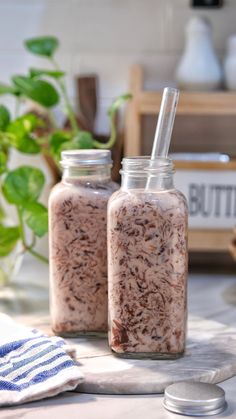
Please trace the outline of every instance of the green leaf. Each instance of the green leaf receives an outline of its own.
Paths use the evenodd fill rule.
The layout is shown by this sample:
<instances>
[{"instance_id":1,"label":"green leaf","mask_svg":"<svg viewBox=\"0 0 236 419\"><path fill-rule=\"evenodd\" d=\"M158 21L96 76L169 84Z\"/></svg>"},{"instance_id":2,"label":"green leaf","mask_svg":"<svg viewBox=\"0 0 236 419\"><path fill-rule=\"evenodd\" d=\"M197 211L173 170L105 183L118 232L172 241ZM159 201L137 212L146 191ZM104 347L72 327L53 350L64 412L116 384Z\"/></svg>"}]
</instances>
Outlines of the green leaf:
<instances>
[{"instance_id":1,"label":"green leaf","mask_svg":"<svg viewBox=\"0 0 236 419\"><path fill-rule=\"evenodd\" d=\"M40 69L32 68L28 71L30 72L30 76L31 78L35 78L43 76L46 76L54 78L60 78L64 76L65 76L65 72L61 71L51 70Z\"/></svg>"},{"instance_id":2,"label":"green leaf","mask_svg":"<svg viewBox=\"0 0 236 419\"><path fill-rule=\"evenodd\" d=\"M9 124L10 120L10 114L8 110L5 106L1 105L0 106L0 131L4 131L7 125Z\"/></svg>"},{"instance_id":3,"label":"green leaf","mask_svg":"<svg viewBox=\"0 0 236 419\"><path fill-rule=\"evenodd\" d=\"M8 255L14 248L20 236L18 227L7 227L1 224L0 225L0 257L3 257Z\"/></svg>"},{"instance_id":4,"label":"green leaf","mask_svg":"<svg viewBox=\"0 0 236 419\"><path fill-rule=\"evenodd\" d=\"M24 205L27 201L32 202L37 200L41 193L45 180L43 172L39 169L28 166L23 166L8 173L4 181L2 188L3 193L7 201L12 204L19 205Z\"/></svg>"},{"instance_id":5,"label":"green leaf","mask_svg":"<svg viewBox=\"0 0 236 419\"><path fill-rule=\"evenodd\" d=\"M91 133L86 131L80 131L77 136L73 138L72 142L76 145L78 145L78 148L83 149L89 149L93 148L93 137Z\"/></svg>"},{"instance_id":6,"label":"green leaf","mask_svg":"<svg viewBox=\"0 0 236 419\"><path fill-rule=\"evenodd\" d=\"M35 236L41 237L48 232L48 212L46 207L41 204L36 202L31 202L33 203L27 203L29 204L23 206L22 215L23 213L23 219L31 230L37 235Z\"/></svg>"},{"instance_id":7,"label":"green leaf","mask_svg":"<svg viewBox=\"0 0 236 419\"><path fill-rule=\"evenodd\" d=\"M40 146L36 142L34 137L30 135L26 135L23 137L19 137L11 140L11 144L18 150L23 153L28 154L39 154L41 150Z\"/></svg>"},{"instance_id":8,"label":"green leaf","mask_svg":"<svg viewBox=\"0 0 236 419\"><path fill-rule=\"evenodd\" d=\"M9 85L3 84L5 83L0 83L0 95L7 94L12 94L18 96L20 93L16 87L13 87Z\"/></svg>"},{"instance_id":9,"label":"green leaf","mask_svg":"<svg viewBox=\"0 0 236 419\"><path fill-rule=\"evenodd\" d=\"M34 129L40 126L42 126L43 121L33 114L28 114L24 115L16 119L9 124L6 131L9 132L14 133L14 134L18 133L22 135L27 133L31 133Z\"/></svg>"},{"instance_id":10,"label":"green leaf","mask_svg":"<svg viewBox=\"0 0 236 419\"><path fill-rule=\"evenodd\" d=\"M90 149L94 148L94 140L91 133L86 131L80 131L73 139L65 143L63 143L60 149L60 151L64 150L83 149Z\"/></svg>"},{"instance_id":11,"label":"green leaf","mask_svg":"<svg viewBox=\"0 0 236 419\"><path fill-rule=\"evenodd\" d=\"M4 173L6 171L7 167L7 155L2 151L0 151L0 175Z\"/></svg>"},{"instance_id":12,"label":"green leaf","mask_svg":"<svg viewBox=\"0 0 236 419\"><path fill-rule=\"evenodd\" d=\"M65 143L66 143L71 139L71 135L69 133L61 131L57 131L53 133L50 138L49 141L50 150L55 159L58 161L60 160L61 146Z\"/></svg>"},{"instance_id":13,"label":"green leaf","mask_svg":"<svg viewBox=\"0 0 236 419\"><path fill-rule=\"evenodd\" d=\"M132 98L132 95L130 94L124 94L114 100L112 104L108 110L107 114L111 117L115 114L118 109L126 102Z\"/></svg>"},{"instance_id":14,"label":"green leaf","mask_svg":"<svg viewBox=\"0 0 236 419\"><path fill-rule=\"evenodd\" d=\"M24 42L25 46L31 53L47 57L52 57L55 51L58 47L59 46L59 42L57 38L52 36L42 36L44 37L33 38L29 39Z\"/></svg>"},{"instance_id":15,"label":"green leaf","mask_svg":"<svg viewBox=\"0 0 236 419\"><path fill-rule=\"evenodd\" d=\"M31 79L30 77L22 76L13 76L12 81L23 95L31 99L45 107L49 108L56 105L59 101L59 96L56 90L52 84L43 80Z\"/></svg>"},{"instance_id":16,"label":"green leaf","mask_svg":"<svg viewBox=\"0 0 236 419\"><path fill-rule=\"evenodd\" d=\"M40 152L40 146L36 142L34 136L30 135L33 130L38 127L42 125L42 121L33 114L28 114L18 118L10 123L7 128L8 133L12 134L10 139L11 145L20 151L24 153L32 154L36 154Z\"/></svg>"}]
</instances>

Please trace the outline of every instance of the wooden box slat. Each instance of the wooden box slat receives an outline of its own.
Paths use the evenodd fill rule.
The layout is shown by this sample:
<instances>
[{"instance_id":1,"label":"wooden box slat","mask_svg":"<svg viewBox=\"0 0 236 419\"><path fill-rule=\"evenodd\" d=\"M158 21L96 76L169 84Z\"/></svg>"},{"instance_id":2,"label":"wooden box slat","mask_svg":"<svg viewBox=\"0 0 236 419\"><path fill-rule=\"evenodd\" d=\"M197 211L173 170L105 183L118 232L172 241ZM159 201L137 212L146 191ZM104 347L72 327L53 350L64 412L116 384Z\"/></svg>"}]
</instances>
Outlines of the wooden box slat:
<instances>
[{"instance_id":1,"label":"wooden box slat","mask_svg":"<svg viewBox=\"0 0 236 419\"><path fill-rule=\"evenodd\" d=\"M127 111L125 129L124 154L127 156L141 155L141 130L142 116L147 115L157 115L159 110L162 96L162 92L152 91L145 91L143 87L144 83L143 68L137 64L131 67L130 87L130 91L133 97L128 106ZM215 92L182 92L180 98L177 110L177 114L182 115L213 115L217 116L230 115L236 115L236 93L230 92L219 91ZM189 251L196 251L217 252L228 251L232 241L233 233L231 230L222 230L190 229L189 234ZM236 170L236 161L224 163L218 162L211 162L207 163L203 162L176 161L175 164L176 169L187 170L193 169L204 170Z\"/></svg>"}]
</instances>

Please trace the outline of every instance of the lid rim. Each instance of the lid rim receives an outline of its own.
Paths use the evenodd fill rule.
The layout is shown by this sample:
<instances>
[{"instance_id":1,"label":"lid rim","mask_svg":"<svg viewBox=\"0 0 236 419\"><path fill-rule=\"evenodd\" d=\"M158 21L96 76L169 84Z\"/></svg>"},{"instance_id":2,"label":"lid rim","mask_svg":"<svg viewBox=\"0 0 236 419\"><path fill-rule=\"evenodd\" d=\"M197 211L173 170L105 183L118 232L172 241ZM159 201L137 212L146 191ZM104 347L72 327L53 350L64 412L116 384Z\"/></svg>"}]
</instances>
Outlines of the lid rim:
<instances>
[{"instance_id":1,"label":"lid rim","mask_svg":"<svg viewBox=\"0 0 236 419\"><path fill-rule=\"evenodd\" d=\"M195 405L193 403L193 401L191 401L187 404L175 403L171 403L171 401L166 398L165 399L167 404L174 407L176 406L181 408L191 408L191 410L196 410L200 408L204 409L202 410L207 410L217 408L223 406L221 405L225 403L225 400L221 400L214 404L215 403L207 404L208 405L201 403L203 404Z\"/></svg>"},{"instance_id":2,"label":"lid rim","mask_svg":"<svg viewBox=\"0 0 236 419\"><path fill-rule=\"evenodd\" d=\"M111 155L111 151L106 149L102 150L92 149L80 149L78 150L63 150L61 153L61 158L60 165L65 168L67 167L90 166L101 165L105 164L110 166L112 163Z\"/></svg>"},{"instance_id":3,"label":"lid rim","mask_svg":"<svg viewBox=\"0 0 236 419\"><path fill-rule=\"evenodd\" d=\"M194 416L198 417L199 416L205 416L216 415L226 410L227 406L228 406L226 400L222 406L209 410L201 410L199 409L198 413L197 411L190 408L188 409L178 409L178 406L171 406L167 404L165 399L164 398L163 405L168 411L175 413L177 413L188 416Z\"/></svg>"}]
</instances>

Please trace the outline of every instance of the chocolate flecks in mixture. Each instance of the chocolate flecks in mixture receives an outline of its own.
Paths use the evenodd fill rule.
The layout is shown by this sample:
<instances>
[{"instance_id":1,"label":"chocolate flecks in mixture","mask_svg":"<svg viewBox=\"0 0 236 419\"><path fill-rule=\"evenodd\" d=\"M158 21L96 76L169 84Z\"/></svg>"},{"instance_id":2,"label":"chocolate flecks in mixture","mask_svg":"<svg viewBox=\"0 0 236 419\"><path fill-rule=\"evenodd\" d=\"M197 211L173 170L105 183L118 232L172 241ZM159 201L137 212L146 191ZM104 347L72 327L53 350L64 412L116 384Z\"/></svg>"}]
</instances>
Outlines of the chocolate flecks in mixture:
<instances>
[{"instance_id":1,"label":"chocolate flecks in mixture","mask_svg":"<svg viewBox=\"0 0 236 419\"><path fill-rule=\"evenodd\" d=\"M51 316L53 330L60 335L73 332L107 331L107 238L106 234L107 222L107 203L111 194L117 189L117 185L110 181L102 183L92 182L85 184L77 182L61 183L55 187L51 195L49 203L50 235L50 275L51 297Z\"/></svg>"},{"instance_id":2,"label":"chocolate flecks in mixture","mask_svg":"<svg viewBox=\"0 0 236 419\"><path fill-rule=\"evenodd\" d=\"M122 325L116 320L113 321L112 332L113 336L114 344L120 346L118 345L123 345L127 343L128 341L128 335L125 327Z\"/></svg>"},{"instance_id":3,"label":"chocolate flecks in mixture","mask_svg":"<svg viewBox=\"0 0 236 419\"><path fill-rule=\"evenodd\" d=\"M163 192L147 193L136 193L119 191L110 198L108 223L109 279L109 304L110 326L109 338L111 347L116 353L131 352L180 353L184 351L186 322L186 290L187 268L187 208L185 198L177 191L172 190Z\"/></svg>"}]
</instances>

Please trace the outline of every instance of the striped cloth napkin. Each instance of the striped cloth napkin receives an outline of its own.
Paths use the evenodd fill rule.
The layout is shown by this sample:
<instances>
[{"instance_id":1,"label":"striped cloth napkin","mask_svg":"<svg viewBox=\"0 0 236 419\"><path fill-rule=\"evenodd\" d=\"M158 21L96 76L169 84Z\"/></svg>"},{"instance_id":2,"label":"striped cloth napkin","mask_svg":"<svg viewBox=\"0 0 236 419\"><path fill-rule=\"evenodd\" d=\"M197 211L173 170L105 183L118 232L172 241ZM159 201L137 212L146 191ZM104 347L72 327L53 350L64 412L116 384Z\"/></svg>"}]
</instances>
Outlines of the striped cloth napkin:
<instances>
[{"instance_id":1,"label":"striped cloth napkin","mask_svg":"<svg viewBox=\"0 0 236 419\"><path fill-rule=\"evenodd\" d=\"M75 389L79 383L83 382L83 376L78 366L70 357L63 348L64 344L64 340L57 337L48 337L36 330L18 324L9 317L4 314L0 314L0 406L9 405L15 405L54 396L62 392Z\"/></svg>"}]
</instances>

